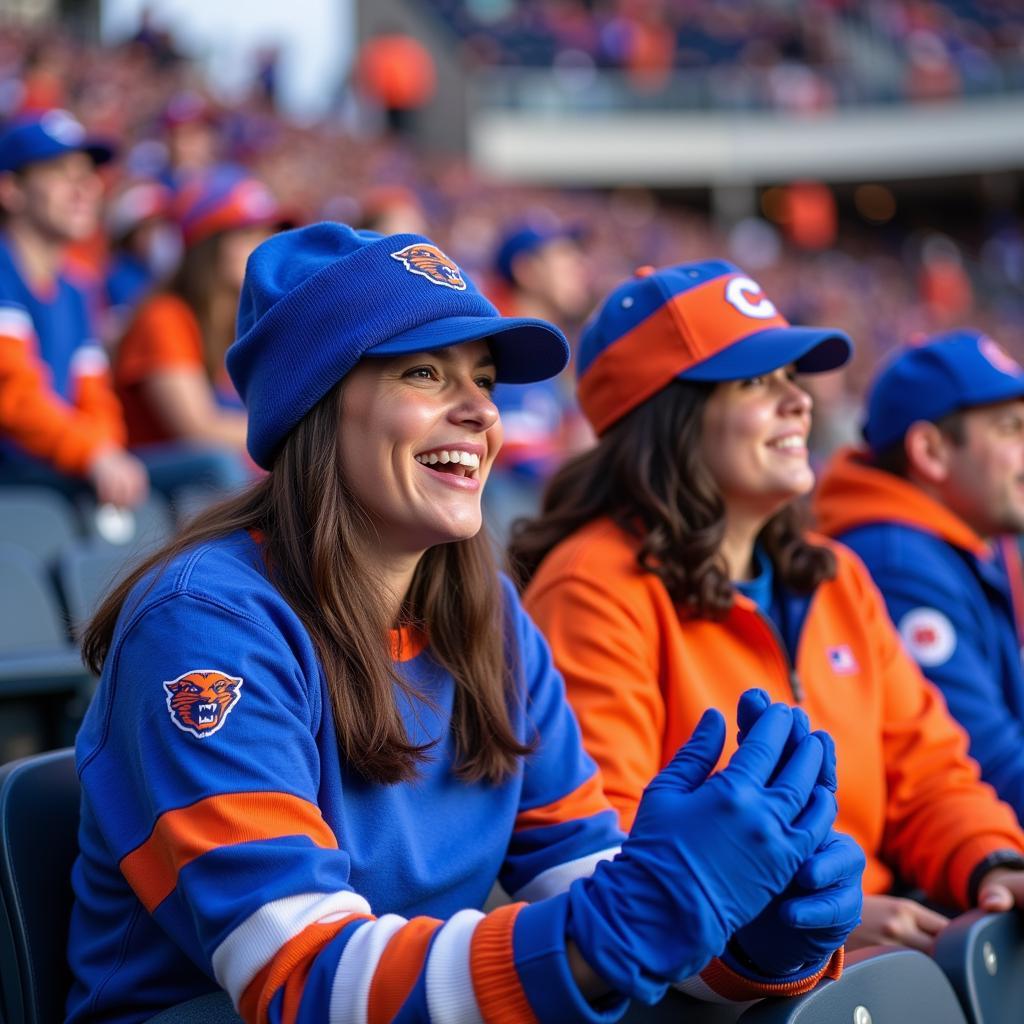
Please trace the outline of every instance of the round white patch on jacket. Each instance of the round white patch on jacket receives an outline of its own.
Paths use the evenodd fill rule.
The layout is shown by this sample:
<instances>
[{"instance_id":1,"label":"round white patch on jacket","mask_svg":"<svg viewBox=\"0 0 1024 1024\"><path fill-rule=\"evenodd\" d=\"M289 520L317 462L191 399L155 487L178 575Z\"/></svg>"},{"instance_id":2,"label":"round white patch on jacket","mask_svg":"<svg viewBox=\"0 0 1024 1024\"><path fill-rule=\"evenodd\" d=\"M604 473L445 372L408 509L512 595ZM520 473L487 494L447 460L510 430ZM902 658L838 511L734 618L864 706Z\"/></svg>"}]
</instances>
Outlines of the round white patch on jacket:
<instances>
[{"instance_id":1,"label":"round white patch on jacket","mask_svg":"<svg viewBox=\"0 0 1024 1024\"><path fill-rule=\"evenodd\" d=\"M955 630L949 618L935 608L921 607L905 613L898 626L898 631L909 653L924 668L939 666L947 662L955 651L957 639Z\"/></svg>"}]
</instances>

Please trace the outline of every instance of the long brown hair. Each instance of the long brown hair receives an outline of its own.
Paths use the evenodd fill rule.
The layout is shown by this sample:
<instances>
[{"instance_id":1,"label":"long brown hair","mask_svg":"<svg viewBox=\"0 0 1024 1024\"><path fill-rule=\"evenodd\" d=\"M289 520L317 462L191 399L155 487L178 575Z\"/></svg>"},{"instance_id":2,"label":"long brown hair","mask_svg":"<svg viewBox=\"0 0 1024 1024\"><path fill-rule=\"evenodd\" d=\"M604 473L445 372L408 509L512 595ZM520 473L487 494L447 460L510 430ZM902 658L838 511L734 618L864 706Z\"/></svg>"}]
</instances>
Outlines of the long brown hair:
<instances>
[{"instance_id":1,"label":"long brown hair","mask_svg":"<svg viewBox=\"0 0 1024 1024\"><path fill-rule=\"evenodd\" d=\"M514 526L509 551L510 569L524 588L546 555L565 538L595 518L607 517L640 542L636 557L641 568L658 576L675 602L703 617L720 618L731 608L735 592L720 550L725 530L725 508L721 493L698 451L705 405L716 384L676 380L621 419L602 436L595 447L567 462L549 483L538 518L520 521ZM769 520L758 536L782 583L799 592L810 592L818 583L836 574L833 552L804 540L802 515L798 505L789 505Z\"/></svg>"},{"instance_id":2,"label":"long brown hair","mask_svg":"<svg viewBox=\"0 0 1024 1024\"><path fill-rule=\"evenodd\" d=\"M367 780L386 784L413 779L430 749L410 743L396 700L396 690L418 697L394 668L390 643L391 613L372 556L373 528L366 513L346 485L336 453L341 389L339 385L300 422L287 439L269 475L244 491L207 510L160 551L150 557L109 595L85 631L82 654L89 668L98 674L109 652L118 618L131 591L143 578L189 548L240 530L259 531L273 583L300 619L312 639L328 684L341 751L349 764ZM505 645L504 605L490 542L484 533L470 539L433 547L421 558L401 614L402 623L426 632L432 657L454 677L455 691L452 719L458 776L467 781L501 781L531 748L517 740L511 721L510 703L516 699L516 665Z\"/></svg>"},{"instance_id":3,"label":"long brown hair","mask_svg":"<svg viewBox=\"0 0 1024 1024\"><path fill-rule=\"evenodd\" d=\"M218 375L223 367L225 354L234 337L234 320L227 317L219 324L215 313L217 290L220 286L220 266L224 241L228 233L222 231L203 239L186 248L178 268L166 286L166 290L182 299L194 313L198 322L203 344L204 367L211 383L216 385ZM236 303L225 303L224 308L233 308Z\"/></svg>"}]
</instances>

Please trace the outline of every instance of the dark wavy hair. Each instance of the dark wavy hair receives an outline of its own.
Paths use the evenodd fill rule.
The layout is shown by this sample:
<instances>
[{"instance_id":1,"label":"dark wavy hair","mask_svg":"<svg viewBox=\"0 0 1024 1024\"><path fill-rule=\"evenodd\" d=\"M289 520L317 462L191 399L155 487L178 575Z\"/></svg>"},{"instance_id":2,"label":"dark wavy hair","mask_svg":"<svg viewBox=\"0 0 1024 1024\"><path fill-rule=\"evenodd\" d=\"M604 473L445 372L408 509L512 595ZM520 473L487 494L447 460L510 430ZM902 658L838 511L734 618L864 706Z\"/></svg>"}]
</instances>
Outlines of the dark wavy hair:
<instances>
[{"instance_id":1,"label":"dark wavy hair","mask_svg":"<svg viewBox=\"0 0 1024 1024\"><path fill-rule=\"evenodd\" d=\"M676 380L614 424L592 449L568 461L548 484L539 516L515 523L509 548L509 568L520 586L525 587L549 552L571 534L596 518L607 517L639 542L637 564L660 579L675 602L704 618L724 617L734 602L734 589L720 550L725 530L725 507L720 491L699 453L704 408L716 384ZM769 519L757 539L769 556L779 579L789 588L805 594L836 573L834 553L804 539L804 509L795 502Z\"/></svg>"},{"instance_id":2,"label":"dark wavy hair","mask_svg":"<svg viewBox=\"0 0 1024 1024\"><path fill-rule=\"evenodd\" d=\"M304 625L313 642L327 682L341 751L347 762L366 780L385 784L414 779L430 750L409 742L395 693L417 696L394 668L390 644L391 615L376 568L373 525L345 482L336 453L342 383L313 408L287 438L270 475L201 514L161 550L145 560L108 596L85 630L82 646L84 662L98 675L110 651L116 625L132 589L151 572L158 573L168 561L191 547L244 530L261 534L272 581ZM519 700L515 678L517 667L505 643L504 603L491 544L484 531L470 539L431 547L419 561L401 613L401 622L426 632L432 655L455 679L452 719L458 777L468 781L501 781L532 748L519 742L511 722L511 704Z\"/></svg>"}]
</instances>

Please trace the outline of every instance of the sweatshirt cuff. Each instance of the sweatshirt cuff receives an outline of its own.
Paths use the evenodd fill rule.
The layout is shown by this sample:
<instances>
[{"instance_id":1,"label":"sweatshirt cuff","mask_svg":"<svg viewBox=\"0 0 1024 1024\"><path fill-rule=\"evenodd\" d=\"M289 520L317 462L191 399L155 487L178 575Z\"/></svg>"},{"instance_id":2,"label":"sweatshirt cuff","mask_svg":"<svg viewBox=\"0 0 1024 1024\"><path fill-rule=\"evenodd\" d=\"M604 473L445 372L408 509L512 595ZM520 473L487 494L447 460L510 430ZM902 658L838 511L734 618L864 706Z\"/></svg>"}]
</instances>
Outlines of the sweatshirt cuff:
<instances>
[{"instance_id":1,"label":"sweatshirt cuff","mask_svg":"<svg viewBox=\"0 0 1024 1024\"><path fill-rule=\"evenodd\" d=\"M819 964L812 970L782 979L755 979L729 965L724 958L716 958L695 977L676 986L680 991L706 1001L727 1002L744 1002L771 996L796 996L811 991L823 978L836 979L841 977L845 955L844 948L840 947L823 964Z\"/></svg>"},{"instance_id":2,"label":"sweatshirt cuff","mask_svg":"<svg viewBox=\"0 0 1024 1024\"><path fill-rule=\"evenodd\" d=\"M1024 858L1024 850L1012 835L996 833L973 838L960 846L950 860L947 876L950 893L961 909L968 909L973 906L971 884L979 867L991 856L996 854L1015 853Z\"/></svg>"},{"instance_id":3,"label":"sweatshirt cuff","mask_svg":"<svg viewBox=\"0 0 1024 1024\"><path fill-rule=\"evenodd\" d=\"M598 1005L589 1002L580 991L569 966L566 948L567 938L568 896L564 893L523 907L516 917L513 936L514 961L522 987L537 1019L541 1022L583 1022L587 1024L611 1024L621 1019L629 1005L628 999L614 992L602 999Z\"/></svg>"}]
</instances>

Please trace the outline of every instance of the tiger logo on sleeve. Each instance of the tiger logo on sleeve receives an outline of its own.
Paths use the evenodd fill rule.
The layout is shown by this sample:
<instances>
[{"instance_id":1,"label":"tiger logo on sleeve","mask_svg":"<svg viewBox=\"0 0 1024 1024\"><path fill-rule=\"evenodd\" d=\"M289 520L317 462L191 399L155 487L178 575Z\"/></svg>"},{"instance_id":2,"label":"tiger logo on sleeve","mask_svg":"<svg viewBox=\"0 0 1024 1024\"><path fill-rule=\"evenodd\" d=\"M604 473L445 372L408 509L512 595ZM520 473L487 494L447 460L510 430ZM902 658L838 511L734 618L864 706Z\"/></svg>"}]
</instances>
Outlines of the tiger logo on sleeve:
<instances>
[{"instance_id":1,"label":"tiger logo on sleeve","mask_svg":"<svg viewBox=\"0 0 1024 1024\"><path fill-rule=\"evenodd\" d=\"M215 669L189 670L172 681L163 681L167 707L173 723L180 729L198 738L203 739L217 732L224 724L228 715L240 699L243 680Z\"/></svg>"}]
</instances>

